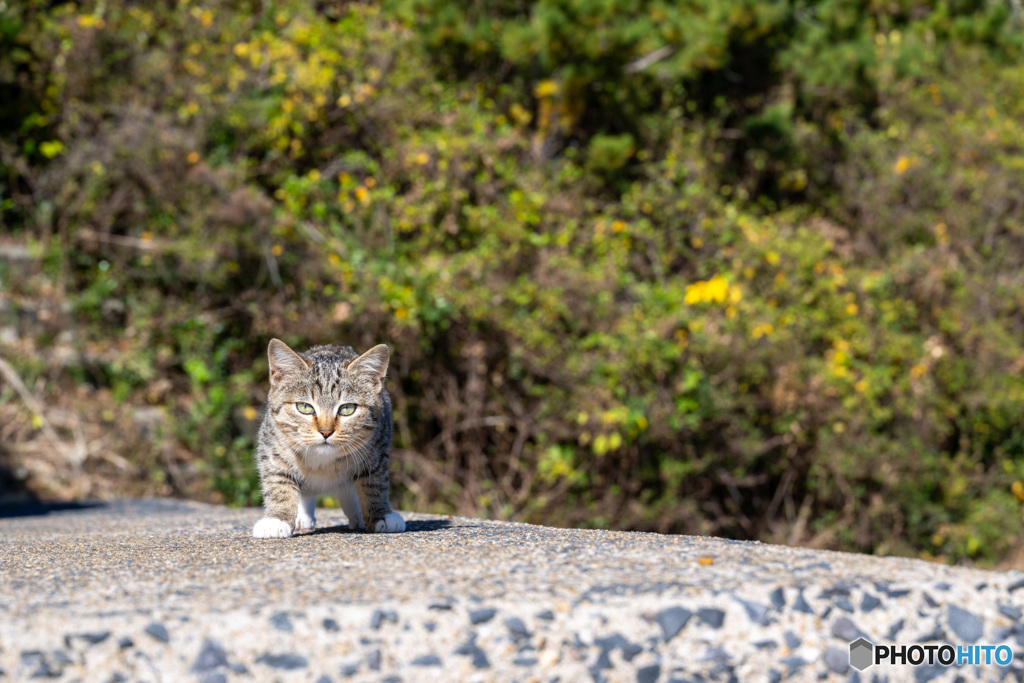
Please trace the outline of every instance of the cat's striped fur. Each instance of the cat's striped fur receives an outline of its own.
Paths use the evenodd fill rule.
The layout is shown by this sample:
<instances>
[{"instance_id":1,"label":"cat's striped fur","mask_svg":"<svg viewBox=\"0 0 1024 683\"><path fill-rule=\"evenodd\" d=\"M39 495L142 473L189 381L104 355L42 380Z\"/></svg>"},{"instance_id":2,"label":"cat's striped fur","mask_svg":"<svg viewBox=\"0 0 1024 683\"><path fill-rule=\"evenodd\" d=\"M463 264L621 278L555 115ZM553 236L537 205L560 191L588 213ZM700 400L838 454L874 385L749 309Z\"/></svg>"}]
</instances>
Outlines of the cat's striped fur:
<instances>
[{"instance_id":1,"label":"cat's striped fur","mask_svg":"<svg viewBox=\"0 0 1024 683\"><path fill-rule=\"evenodd\" d=\"M315 527L315 503L318 495L336 495L349 521L349 527L381 532L399 532L405 530L405 522L389 505L389 458L392 433L391 401L383 383L389 360L388 346L381 344L360 355L348 346L330 345L316 346L300 355L275 338L269 343L270 386L265 413L259 431L256 455L263 490L264 516L252 529L255 538L287 538L297 531Z\"/></svg>"}]
</instances>

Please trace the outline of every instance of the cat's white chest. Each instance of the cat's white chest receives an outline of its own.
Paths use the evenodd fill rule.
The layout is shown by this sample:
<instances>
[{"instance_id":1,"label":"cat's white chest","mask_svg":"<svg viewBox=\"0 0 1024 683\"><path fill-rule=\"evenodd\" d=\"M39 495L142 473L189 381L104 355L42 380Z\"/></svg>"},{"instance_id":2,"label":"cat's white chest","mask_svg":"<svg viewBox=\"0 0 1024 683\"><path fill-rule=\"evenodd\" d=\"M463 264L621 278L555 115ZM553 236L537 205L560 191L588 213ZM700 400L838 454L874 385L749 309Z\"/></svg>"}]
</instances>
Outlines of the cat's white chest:
<instances>
[{"instance_id":1,"label":"cat's white chest","mask_svg":"<svg viewBox=\"0 0 1024 683\"><path fill-rule=\"evenodd\" d=\"M347 469L344 462L346 456L337 448L327 445L313 445L300 450L297 454L302 460L304 473L307 478L314 478L310 475L321 475L318 477L332 482L337 480L339 473Z\"/></svg>"}]
</instances>

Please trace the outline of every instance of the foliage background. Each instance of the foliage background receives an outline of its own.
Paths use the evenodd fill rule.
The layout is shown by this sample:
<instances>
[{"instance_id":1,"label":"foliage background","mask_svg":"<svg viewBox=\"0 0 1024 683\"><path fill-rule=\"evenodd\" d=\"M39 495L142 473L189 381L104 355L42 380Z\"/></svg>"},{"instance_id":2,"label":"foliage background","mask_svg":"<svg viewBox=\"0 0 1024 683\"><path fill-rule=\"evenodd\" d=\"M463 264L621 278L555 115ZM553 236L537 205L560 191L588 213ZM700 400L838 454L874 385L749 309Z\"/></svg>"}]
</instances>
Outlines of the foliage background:
<instances>
[{"instance_id":1,"label":"foliage background","mask_svg":"<svg viewBox=\"0 0 1024 683\"><path fill-rule=\"evenodd\" d=\"M9 364L0 384L0 482L5 496L177 495L244 505L260 502L251 441L266 387L266 342L391 344L396 427L393 499L402 508L574 525L706 534L879 553L1021 566L1024 488L1024 270L1024 67L1020 67L1024 18L1015 2L656 0L504 0L492 3L179 0L151 5L122 0L80 3L0 2L0 354Z\"/></svg>"}]
</instances>

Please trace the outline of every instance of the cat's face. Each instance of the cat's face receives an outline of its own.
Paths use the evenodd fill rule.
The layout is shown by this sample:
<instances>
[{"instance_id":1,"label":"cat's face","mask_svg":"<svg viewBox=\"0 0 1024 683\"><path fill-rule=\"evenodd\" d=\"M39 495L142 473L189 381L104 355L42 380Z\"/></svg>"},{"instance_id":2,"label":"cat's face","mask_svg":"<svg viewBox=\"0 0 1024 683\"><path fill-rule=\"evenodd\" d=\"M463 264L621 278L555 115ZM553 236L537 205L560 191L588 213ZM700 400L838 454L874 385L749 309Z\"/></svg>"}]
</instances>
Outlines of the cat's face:
<instances>
[{"instance_id":1,"label":"cat's face","mask_svg":"<svg viewBox=\"0 0 1024 683\"><path fill-rule=\"evenodd\" d=\"M325 456L358 454L371 437L381 413L383 385L389 359L388 346L381 344L358 357L346 347L332 346L314 347L301 356L279 340L273 339L268 349L270 368L269 418L273 420L293 454L320 459Z\"/></svg>"}]
</instances>

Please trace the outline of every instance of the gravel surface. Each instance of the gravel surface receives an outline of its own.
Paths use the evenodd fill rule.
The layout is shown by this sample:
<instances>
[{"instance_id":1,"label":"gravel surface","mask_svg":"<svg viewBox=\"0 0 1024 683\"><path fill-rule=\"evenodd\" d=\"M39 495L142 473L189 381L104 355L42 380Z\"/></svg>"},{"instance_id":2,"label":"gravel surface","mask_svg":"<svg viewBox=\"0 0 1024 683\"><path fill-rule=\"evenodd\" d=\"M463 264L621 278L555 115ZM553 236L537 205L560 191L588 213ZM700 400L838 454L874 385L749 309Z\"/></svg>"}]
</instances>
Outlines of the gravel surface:
<instances>
[{"instance_id":1,"label":"gravel surface","mask_svg":"<svg viewBox=\"0 0 1024 683\"><path fill-rule=\"evenodd\" d=\"M347 531L341 511L317 510L318 530L282 540L253 540L250 531L260 512L152 499L59 510L40 507L20 516L0 510L0 680L173 681L506 681L891 680L1024 680L1024 574L947 567L908 559L872 557L698 537L567 529L406 513L407 533L382 535ZM861 673L850 667L849 644L861 636L880 644L1008 645L1014 656L1009 666L965 664L961 666L878 664Z\"/></svg>"}]
</instances>

